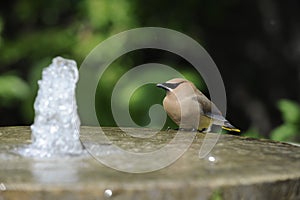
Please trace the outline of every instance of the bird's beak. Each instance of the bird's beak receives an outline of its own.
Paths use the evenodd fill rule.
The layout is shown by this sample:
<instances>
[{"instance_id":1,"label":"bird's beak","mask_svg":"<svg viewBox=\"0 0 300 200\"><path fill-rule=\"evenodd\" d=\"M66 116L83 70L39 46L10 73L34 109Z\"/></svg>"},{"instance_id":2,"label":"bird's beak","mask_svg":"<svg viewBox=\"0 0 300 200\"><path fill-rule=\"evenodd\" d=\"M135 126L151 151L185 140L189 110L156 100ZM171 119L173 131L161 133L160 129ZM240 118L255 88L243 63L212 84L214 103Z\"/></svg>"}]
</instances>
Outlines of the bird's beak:
<instances>
[{"instance_id":1,"label":"bird's beak","mask_svg":"<svg viewBox=\"0 0 300 200\"><path fill-rule=\"evenodd\" d=\"M163 84L157 84L156 86L165 90L169 91L169 88L162 83Z\"/></svg>"}]
</instances>

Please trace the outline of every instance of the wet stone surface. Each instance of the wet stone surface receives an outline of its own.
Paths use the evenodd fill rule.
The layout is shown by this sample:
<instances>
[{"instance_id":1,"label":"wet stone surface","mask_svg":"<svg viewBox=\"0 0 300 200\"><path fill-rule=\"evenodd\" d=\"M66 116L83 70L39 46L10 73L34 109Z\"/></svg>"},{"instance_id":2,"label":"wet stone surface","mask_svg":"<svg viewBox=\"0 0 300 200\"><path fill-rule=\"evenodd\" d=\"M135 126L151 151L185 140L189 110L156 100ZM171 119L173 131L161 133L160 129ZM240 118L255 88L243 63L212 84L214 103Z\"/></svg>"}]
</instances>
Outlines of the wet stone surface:
<instances>
[{"instance_id":1,"label":"wet stone surface","mask_svg":"<svg viewBox=\"0 0 300 200\"><path fill-rule=\"evenodd\" d=\"M196 135L194 142L181 158L171 165L155 172L137 174L121 172L107 167L99 162L86 152L79 156L71 156L60 158L52 158L44 159L19 156L15 151L31 143L30 138L31 133L29 127L0 127L0 200L13 199L98 199L141 199L146 200L151 199L219 199L300 199L300 147L288 144L263 140L259 140L229 135L221 135L216 145L206 158L200 159L198 154L205 135L200 133ZM162 131L152 138L144 139L135 139L125 134L117 128L104 128L103 130L110 140L109 142L103 142L102 146L108 146L113 143L127 150L135 152L138 146L145 152L160 148L174 137L175 131L166 132ZM82 127L81 132L87 141L94 142L93 137L101 130L91 127ZM127 160L120 159L120 163L128 164ZM147 129L139 130L146 133Z\"/></svg>"}]
</instances>

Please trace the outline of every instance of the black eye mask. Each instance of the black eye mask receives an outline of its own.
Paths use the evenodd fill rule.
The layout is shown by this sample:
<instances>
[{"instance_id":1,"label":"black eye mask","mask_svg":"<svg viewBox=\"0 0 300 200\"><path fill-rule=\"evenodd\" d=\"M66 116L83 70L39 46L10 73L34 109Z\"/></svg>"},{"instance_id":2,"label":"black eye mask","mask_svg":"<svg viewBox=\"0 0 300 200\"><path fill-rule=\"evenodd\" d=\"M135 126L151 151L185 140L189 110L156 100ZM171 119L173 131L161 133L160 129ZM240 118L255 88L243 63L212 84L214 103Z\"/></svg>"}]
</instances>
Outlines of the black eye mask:
<instances>
[{"instance_id":1,"label":"black eye mask","mask_svg":"<svg viewBox=\"0 0 300 200\"><path fill-rule=\"evenodd\" d=\"M171 89L175 89L177 87L182 83L185 81L181 81L183 82L175 83L165 83L161 84Z\"/></svg>"}]
</instances>

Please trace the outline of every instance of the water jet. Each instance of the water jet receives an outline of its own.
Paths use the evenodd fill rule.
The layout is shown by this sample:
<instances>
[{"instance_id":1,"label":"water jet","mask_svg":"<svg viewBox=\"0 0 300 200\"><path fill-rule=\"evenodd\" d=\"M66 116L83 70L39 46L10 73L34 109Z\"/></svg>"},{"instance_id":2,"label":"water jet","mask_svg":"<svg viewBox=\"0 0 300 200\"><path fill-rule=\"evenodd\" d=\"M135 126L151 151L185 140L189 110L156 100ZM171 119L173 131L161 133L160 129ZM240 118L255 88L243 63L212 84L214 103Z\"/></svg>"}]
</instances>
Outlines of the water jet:
<instances>
[{"instance_id":1,"label":"water jet","mask_svg":"<svg viewBox=\"0 0 300 200\"><path fill-rule=\"evenodd\" d=\"M40 158L67 155L77 155L82 153L83 147L80 141L80 120L77 111L77 107L75 95L75 90L78 79L78 71L76 63L74 60L65 59L61 57L57 57L52 60L52 64L45 68L42 73L42 79L38 81L39 88L37 96L34 103L35 116L33 125L31 126L32 134L31 136L32 144L20 151L24 156L42 157Z\"/></svg>"}]
</instances>

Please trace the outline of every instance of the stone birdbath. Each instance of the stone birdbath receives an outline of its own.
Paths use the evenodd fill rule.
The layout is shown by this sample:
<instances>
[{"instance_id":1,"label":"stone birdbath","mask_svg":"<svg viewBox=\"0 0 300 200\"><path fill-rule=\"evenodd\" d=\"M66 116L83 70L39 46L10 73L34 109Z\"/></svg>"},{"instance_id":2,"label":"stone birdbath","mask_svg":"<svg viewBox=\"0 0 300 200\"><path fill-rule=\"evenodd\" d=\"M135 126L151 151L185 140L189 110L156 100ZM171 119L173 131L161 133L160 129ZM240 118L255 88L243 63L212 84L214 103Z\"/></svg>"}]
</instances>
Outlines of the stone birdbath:
<instances>
[{"instance_id":1,"label":"stone birdbath","mask_svg":"<svg viewBox=\"0 0 300 200\"><path fill-rule=\"evenodd\" d=\"M109 150L112 145L116 145L128 151L135 152L138 146L145 152L161 148L165 143L173 139L177 132L172 130L166 131L160 131L154 138L134 138L125 134L118 128L109 127L100 129L96 127L80 126L74 93L75 85L78 78L76 63L62 58L56 58L50 66L44 70L42 79L39 83L40 89L35 104L36 117L33 126L0 127L0 200L20 199L24 200L41 199L72 199L99 200L103 199L126 200L138 199L149 200L158 200L179 199L194 200L205 199L209 200L272 199L300 199L300 147L285 143L241 137L227 134L218 136L218 141L212 150L205 156L199 159L199 150L204 141L215 138L217 132L206 135L202 133L196 133L192 143L183 155L173 163L158 170L144 173L131 173L119 171L101 163L85 149L101 138L104 142L98 145L100 154L110 158L119 157L114 161L121 166L125 166L129 169L136 166L125 157L117 156L115 151ZM151 163L141 162L139 167L143 168L150 164L158 164L164 160L156 159ZM147 134L153 130L147 129L135 129L134 131ZM170 144L170 150L175 152L179 146ZM110 138L110 142L106 142L104 134ZM84 146L78 139L85 141Z\"/></svg>"}]
</instances>

